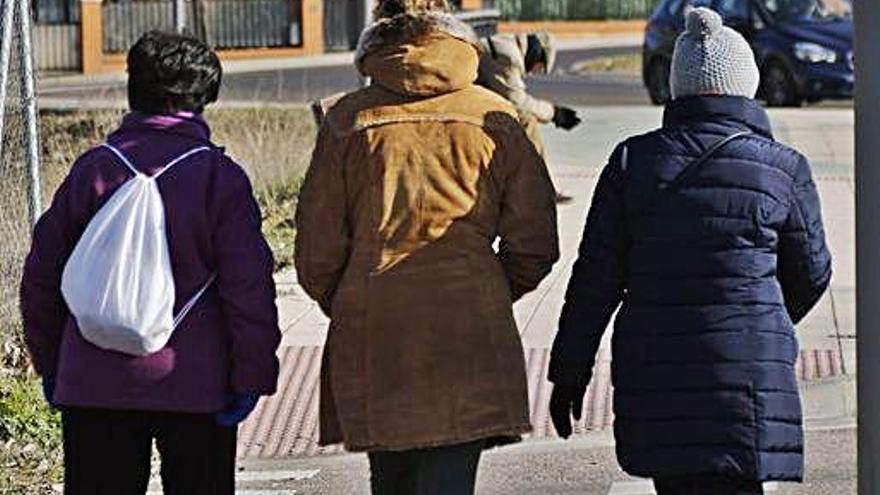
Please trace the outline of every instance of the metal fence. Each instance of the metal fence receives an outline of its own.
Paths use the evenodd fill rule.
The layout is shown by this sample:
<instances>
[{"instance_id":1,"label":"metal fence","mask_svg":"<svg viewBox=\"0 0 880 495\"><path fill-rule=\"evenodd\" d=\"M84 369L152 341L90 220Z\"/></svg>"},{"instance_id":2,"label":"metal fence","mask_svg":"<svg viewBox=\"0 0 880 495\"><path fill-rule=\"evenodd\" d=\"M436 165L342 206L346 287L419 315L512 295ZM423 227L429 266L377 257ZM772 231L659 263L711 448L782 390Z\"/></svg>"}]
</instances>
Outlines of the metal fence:
<instances>
[{"instance_id":1,"label":"metal fence","mask_svg":"<svg viewBox=\"0 0 880 495\"><path fill-rule=\"evenodd\" d=\"M81 68L81 30L79 24L35 24L33 33L35 54L35 62L38 69L42 71L74 71Z\"/></svg>"},{"instance_id":2,"label":"metal fence","mask_svg":"<svg viewBox=\"0 0 880 495\"><path fill-rule=\"evenodd\" d=\"M471 25L480 37L494 36L498 31L498 22L500 18L500 12L495 9L482 9L484 10L461 12L457 13L457 17L461 20Z\"/></svg>"},{"instance_id":3,"label":"metal fence","mask_svg":"<svg viewBox=\"0 0 880 495\"><path fill-rule=\"evenodd\" d=\"M301 45L301 3L288 0L202 0L197 4L188 2L188 18L193 20L197 34L203 34L209 44L217 49L287 47ZM121 53L127 51L142 34L153 29L174 31L174 4L172 0L140 0L115 3L103 3L103 48L106 53Z\"/></svg>"},{"instance_id":4,"label":"metal fence","mask_svg":"<svg viewBox=\"0 0 880 495\"><path fill-rule=\"evenodd\" d=\"M0 8L0 247L0 349L0 373L9 367L22 367L25 360L21 339L18 293L23 261L30 244L31 226L42 208L40 193L40 148L37 123L31 38L21 33L31 33L31 18L28 3L24 0L5 0Z\"/></svg>"},{"instance_id":5,"label":"metal fence","mask_svg":"<svg viewBox=\"0 0 880 495\"><path fill-rule=\"evenodd\" d=\"M363 25L363 13L362 2L358 0L324 0L323 5L323 22L325 49L329 51L347 51L355 48Z\"/></svg>"},{"instance_id":6,"label":"metal fence","mask_svg":"<svg viewBox=\"0 0 880 495\"><path fill-rule=\"evenodd\" d=\"M660 0L488 0L486 4L501 11L502 19L510 21L577 20L615 20L644 19L648 18Z\"/></svg>"},{"instance_id":7,"label":"metal fence","mask_svg":"<svg viewBox=\"0 0 880 495\"><path fill-rule=\"evenodd\" d=\"M38 24L75 24L79 22L80 18L80 9L79 0L32 0L34 21Z\"/></svg>"}]
</instances>

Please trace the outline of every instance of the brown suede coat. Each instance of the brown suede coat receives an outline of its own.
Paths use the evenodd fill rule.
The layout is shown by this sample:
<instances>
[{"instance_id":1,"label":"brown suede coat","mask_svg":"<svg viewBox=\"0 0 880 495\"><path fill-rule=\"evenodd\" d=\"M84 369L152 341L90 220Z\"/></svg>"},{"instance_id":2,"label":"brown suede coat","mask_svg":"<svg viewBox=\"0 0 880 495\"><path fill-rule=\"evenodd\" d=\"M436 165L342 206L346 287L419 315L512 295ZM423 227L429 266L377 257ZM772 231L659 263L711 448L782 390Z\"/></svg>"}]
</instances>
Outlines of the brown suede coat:
<instances>
[{"instance_id":1,"label":"brown suede coat","mask_svg":"<svg viewBox=\"0 0 880 495\"><path fill-rule=\"evenodd\" d=\"M343 443L352 451L401 450L462 443L480 439L517 437L530 430L524 354L512 312L512 302L536 287L559 257L554 191L543 162L526 137L513 108L499 96L473 85L478 69L478 43L471 30L448 16L432 14L382 20L362 37L358 63L362 72L372 78L373 86L346 96L327 114L301 194L297 218L296 264L301 284L332 319L322 368L321 444ZM492 247L500 238L498 253Z\"/></svg>"}]
</instances>

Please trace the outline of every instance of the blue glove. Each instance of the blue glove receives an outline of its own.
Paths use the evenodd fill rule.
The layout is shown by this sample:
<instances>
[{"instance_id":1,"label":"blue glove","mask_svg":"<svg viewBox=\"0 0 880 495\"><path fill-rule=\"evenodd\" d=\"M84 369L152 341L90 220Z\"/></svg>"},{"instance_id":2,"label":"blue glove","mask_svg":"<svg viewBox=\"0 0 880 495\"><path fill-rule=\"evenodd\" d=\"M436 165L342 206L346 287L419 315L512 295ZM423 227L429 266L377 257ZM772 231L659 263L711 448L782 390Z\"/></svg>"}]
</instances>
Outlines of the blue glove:
<instances>
[{"instance_id":1,"label":"blue glove","mask_svg":"<svg viewBox=\"0 0 880 495\"><path fill-rule=\"evenodd\" d=\"M54 376L44 376L42 379L42 384L43 394L46 401L52 408L55 408L56 406L54 399L54 394L56 382Z\"/></svg>"},{"instance_id":2,"label":"blue glove","mask_svg":"<svg viewBox=\"0 0 880 495\"><path fill-rule=\"evenodd\" d=\"M219 425L225 427L234 427L245 420L252 412L256 406L259 399L259 395L249 394L236 394L228 397L226 409L216 414L216 420Z\"/></svg>"}]
</instances>

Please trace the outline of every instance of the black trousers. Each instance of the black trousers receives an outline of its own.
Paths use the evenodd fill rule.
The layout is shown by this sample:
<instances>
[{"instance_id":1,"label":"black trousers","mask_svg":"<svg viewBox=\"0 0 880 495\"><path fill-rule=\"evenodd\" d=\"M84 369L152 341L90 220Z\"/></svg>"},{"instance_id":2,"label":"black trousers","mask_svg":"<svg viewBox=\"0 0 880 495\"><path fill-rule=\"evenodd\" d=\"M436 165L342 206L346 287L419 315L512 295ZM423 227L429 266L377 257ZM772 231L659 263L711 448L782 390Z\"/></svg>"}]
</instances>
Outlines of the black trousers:
<instances>
[{"instance_id":1,"label":"black trousers","mask_svg":"<svg viewBox=\"0 0 880 495\"><path fill-rule=\"evenodd\" d=\"M65 408L62 413L65 471L65 495L144 495L148 489L153 439L160 454L163 491L167 495L234 495L237 428L218 427L212 414L159 413Z\"/></svg>"},{"instance_id":2,"label":"black trousers","mask_svg":"<svg viewBox=\"0 0 880 495\"><path fill-rule=\"evenodd\" d=\"M396 452L375 452L369 454L371 473L372 495L473 495L479 461L485 445L485 441L471 443L444 447Z\"/></svg>"},{"instance_id":3,"label":"black trousers","mask_svg":"<svg viewBox=\"0 0 880 495\"><path fill-rule=\"evenodd\" d=\"M719 476L701 475L699 476L688 476L653 479L657 495L764 495L762 482Z\"/></svg>"}]
</instances>

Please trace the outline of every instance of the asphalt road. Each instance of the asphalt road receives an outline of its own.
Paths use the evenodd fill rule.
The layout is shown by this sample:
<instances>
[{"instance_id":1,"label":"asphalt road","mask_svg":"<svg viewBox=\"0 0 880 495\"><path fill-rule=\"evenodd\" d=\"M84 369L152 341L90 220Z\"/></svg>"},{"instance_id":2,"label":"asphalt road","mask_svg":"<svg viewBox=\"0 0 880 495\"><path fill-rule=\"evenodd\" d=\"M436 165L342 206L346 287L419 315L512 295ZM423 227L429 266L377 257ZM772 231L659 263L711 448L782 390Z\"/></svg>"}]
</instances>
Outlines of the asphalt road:
<instances>
[{"instance_id":1,"label":"asphalt road","mask_svg":"<svg viewBox=\"0 0 880 495\"><path fill-rule=\"evenodd\" d=\"M594 48L560 51L553 75L529 78L530 93L561 105L585 107L620 106L641 106L650 104L639 75L625 75L602 73L578 74L571 69L575 64L597 58L637 53L639 47L615 47L611 48ZM249 104L255 102L274 104L299 104L358 88L360 79L354 67L349 65L274 70L227 74L224 78L220 104ZM49 81L38 88L42 108L76 108L96 106L124 106L126 99L125 83L121 79L115 82L60 84ZM820 107L852 107L852 100L821 102Z\"/></svg>"},{"instance_id":2,"label":"asphalt road","mask_svg":"<svg viewBox=\"0 0 880 495\"><path fill-rule=\"evenodd\" d=\"M530 87L534 95L562 104L575 106L642 105L648 101L638 77L601 74L584 76L572 74L570 68L578 62L594 58L634 52L635 48L601 48L559 52L556 71L551 75L530 79ZM300 103L353 89L359 86L358 74L352 65L301 69L288 69L247 73L229 74L225 76L220 102ZM40 97L51 97L53 101L80 102L125 102L125 85L121 82L110 83L44 87L39 90Z\"/></svg>"},{"instance_id":3,"label":"asphalt road","mask_svg":"<svg viewBox=\"0 0 880 495\"><path fill-rule=\"evenodd\" d=\"M647 495L650 491L628 488L633 481L619 469L606 431L568 442L556 441L525 442L521 445L497 450L487 454L481 463L477 491L478 495L608 495L630 494ZM344 455L334 457L252 462L244 464L247 471L266 474L267 481L240 486L262 493L309 495L368 495L369 473L365 455ZM768 487L767 495L856 495L856 430L850 428L816 431L807 433L807 476L804 484L782 483ZM290 473L310 473L303 479L293 480Z\"/></svg>"},{"instance_id":4,"label":"asphalt road","mask_svg":"<svg viewBox=\"0 0 880 495\"><path fill-rule=\"evenodd\" d=\"M557 68L552 75L532 78L529 82L530 89L534 95L560 103L575 106L628 105L642 105L649 102L638 78L614 76L601 74L587 76L571 74L571 66L589 59L635 52L633 48L604 48L561 52L558 57ZM222 98L232 101L300 102L323 97L357 88L359 81L357 73L353 67L336 67L284 70L231 75L227 78Z\"/></svg>"}]
</instances>

